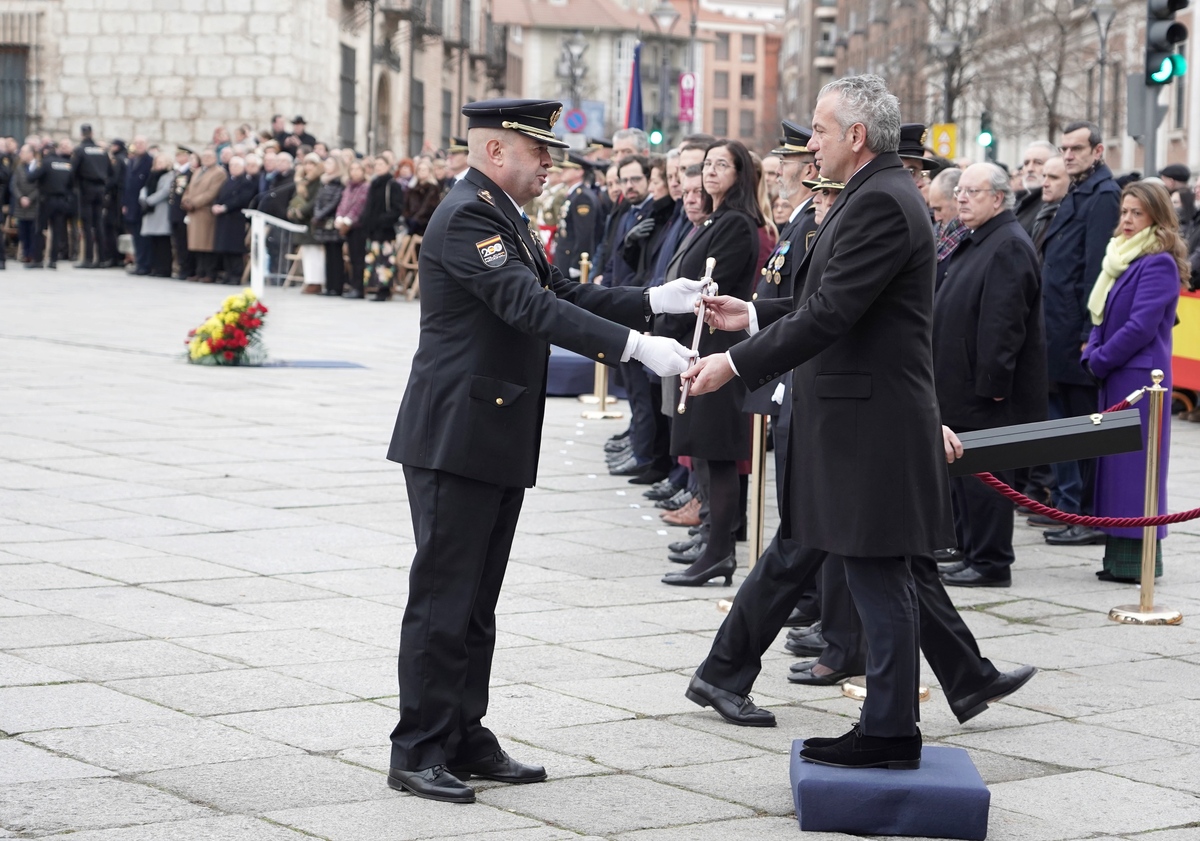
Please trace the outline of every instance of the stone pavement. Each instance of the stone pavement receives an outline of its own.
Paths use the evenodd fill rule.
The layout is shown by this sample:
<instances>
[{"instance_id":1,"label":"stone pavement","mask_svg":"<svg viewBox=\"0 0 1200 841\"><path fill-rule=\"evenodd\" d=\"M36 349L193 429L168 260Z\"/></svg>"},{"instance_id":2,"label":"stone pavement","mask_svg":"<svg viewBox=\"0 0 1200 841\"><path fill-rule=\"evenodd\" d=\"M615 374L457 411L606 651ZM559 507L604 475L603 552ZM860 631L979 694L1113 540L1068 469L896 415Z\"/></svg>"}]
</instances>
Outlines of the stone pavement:
<instances>
[{"instance_id":1,"label":"stone pavement","mask_svg":"<svg viewBox=\"0 0 1200 841\"><path fill-rule=\"evenodd\" d=\"M858 708L837 691L788 685L788 656L776 645L757 688L757 700L776 710L779 728L738 729L684 700L683 689L722 618L715 604L726 588L676 589L660 584L668 535L635 487L605 474L600 446L622 422L582 422L575 400L549 401L539 486L528 495L502 603L490 724L517 757L547 765L550 781L524 788L482 783L476 806L439 804L392 792L384 783L396 698L394 659L413 541L400 469L383 458L417 334L417 304L352 302L272 291L266 340L275 358L345 360L367 366L354 369L215 369L185 365L181 356L186 331L214 310L230 289L85 271L27 272L10 265L0 277L0 413L0 838L50 837L86 841L247 841L463 838L532 841L571 839L770 841L798 836L786 777L793 738L845 731ZM966 747L992 790L991 840L1200 840L1200 526L1188 523L1168 538L1160 601L1185 611L1181 628L1121 627L1105 619L1110 606L1137 601L1137 588L1096 582L1099 548L1051 549L1023 525L1012 589L952 592L985 651L1002 669L1029 662L1043 670L1023 691L960 727L937 689L922 710L926 741ZM1175 422L1171 510L1200 505L1200 427Z\"/></svg>"}]
</instances>

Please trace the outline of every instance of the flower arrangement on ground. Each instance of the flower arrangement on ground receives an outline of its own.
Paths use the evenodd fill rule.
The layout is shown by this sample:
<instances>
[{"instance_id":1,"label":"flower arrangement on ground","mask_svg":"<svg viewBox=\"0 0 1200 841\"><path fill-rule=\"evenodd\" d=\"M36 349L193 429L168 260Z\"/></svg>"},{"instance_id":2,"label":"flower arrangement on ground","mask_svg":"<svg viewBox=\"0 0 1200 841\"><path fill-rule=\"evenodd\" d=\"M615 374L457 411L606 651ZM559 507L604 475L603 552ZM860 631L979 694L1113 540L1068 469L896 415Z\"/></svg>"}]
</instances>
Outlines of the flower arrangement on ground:
<instances>
[{"instance_id":1,"label":"flower arrangement on ground","mask_svg":"<svg viewBox=\"0 0 1200 841\"><path fill-rule=\"evenodd\" d=\"M260 334L268 308L260 302L251 290L246 289L239 293L228 296L223 303L221 309L188 334L188 362L195 364L220 365L260 365L267 355L261 341Z\"/></svg>"}]
</instances>

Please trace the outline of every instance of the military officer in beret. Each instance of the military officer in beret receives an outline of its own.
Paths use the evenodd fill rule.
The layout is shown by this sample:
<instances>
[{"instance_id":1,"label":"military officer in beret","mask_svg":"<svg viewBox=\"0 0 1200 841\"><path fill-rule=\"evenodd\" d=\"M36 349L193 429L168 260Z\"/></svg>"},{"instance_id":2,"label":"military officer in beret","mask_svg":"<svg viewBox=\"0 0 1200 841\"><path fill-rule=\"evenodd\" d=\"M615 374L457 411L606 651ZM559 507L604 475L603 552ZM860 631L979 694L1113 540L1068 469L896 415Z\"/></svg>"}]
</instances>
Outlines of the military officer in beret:
<instances>
[{"instance_id":1,"label":"military officer in beret","mask_svg":"<svg viewBox=\"0 0 1200 841\"><path fill-rule=\"evenodd\" d=\"M525 490L536 479L550 343L611 365L634 358L664 376L685 370L693 354L673 339L643 335L655 312L692 313L702 282L684 279L659 287L609 289L570 281L549 264L519 207L541 194L551 162L549 148L566 148L551 132L562 103L530 100L494 100L467 104L469 169L431 217L420 252L421 334L387 458L403 464L416 541L398 660L400 716L392 737L389 785L435 801L474 802L474 791L463 782L472 776L512 783L531 783L546 779L545 769L512 760L483 722L496 632L495 610Z\"/></svg>"},{"instance_id":2,"label":"military officer in beret","mask_svg":"<svg viewBox=\"0 0 1200 841\"><path fill-rule=\"evenodd\" d=\"M597 221L599 217L595 194L585 185L583 166L571 153L562 163L562 183L567 191L558 222L554 260L555 267L570 279L579 279L580 256L584 253L594 256L597 234Z\"/></svg>"}]
</instances>

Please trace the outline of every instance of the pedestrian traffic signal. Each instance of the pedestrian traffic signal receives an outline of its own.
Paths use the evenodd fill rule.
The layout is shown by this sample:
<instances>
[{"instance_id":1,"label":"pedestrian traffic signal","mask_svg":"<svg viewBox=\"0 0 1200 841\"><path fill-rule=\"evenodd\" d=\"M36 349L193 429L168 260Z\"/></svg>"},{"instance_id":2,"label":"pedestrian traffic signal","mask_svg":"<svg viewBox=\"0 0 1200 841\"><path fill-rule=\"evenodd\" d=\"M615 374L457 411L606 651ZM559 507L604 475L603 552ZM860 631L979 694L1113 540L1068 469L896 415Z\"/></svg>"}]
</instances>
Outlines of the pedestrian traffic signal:
<instances>
[{"instance_id":1,"label":"pedestrian traffic signal","mask_svg":"<svg viewBox=\"0 0 1200 841\"><path fill-rule=\"evenodd\" d=\"M660 145L663 141L663 134L659 129L655 128L650 131L649 138L651 145L656 146Z\"/></svg>"},{"instance_id":2,"label":"pedestrian traffic signal","mask_svg":"<svg viewBox=\"0 0 1200 841\"><path fill-rule=\"evenodd\" d=\"M977 137L977 143L985 149L985 156L988 161L996 161L995 139L992 122L992 116L990 112L985 110L980 114L980 131Z\"/></svg>"},{"instance_id":3,"label":"pedestrian traffic signal","mask_svg":"<svg viewBox=\"0 0 1200 841\"><path fill-rule=\"evenodd\" d=\"M1185 25L1175 20L1176 13L1188 7L1188 0L1147 0L1147 21L1145 47L1145 73L1147 86L1167 85L1173 78L1183 76L1187 69L1186 58L1177 52L1176 45L1188 38L1188 30Z\"/></svg>"}]
</instances>

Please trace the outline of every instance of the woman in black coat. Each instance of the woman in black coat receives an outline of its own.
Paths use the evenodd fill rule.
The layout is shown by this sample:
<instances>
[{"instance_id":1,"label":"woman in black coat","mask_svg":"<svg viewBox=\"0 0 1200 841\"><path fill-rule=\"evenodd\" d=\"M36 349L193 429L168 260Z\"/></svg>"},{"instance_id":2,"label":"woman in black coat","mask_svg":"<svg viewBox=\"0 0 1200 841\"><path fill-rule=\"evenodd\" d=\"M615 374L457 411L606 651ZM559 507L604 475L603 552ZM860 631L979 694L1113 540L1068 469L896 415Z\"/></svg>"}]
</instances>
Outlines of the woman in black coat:
<instances>
[{"instance_id":1,"label":"woman in black coat","mask_svg":"<svg viewBox=\"0 0 1200 841\"><path fill-rule=\"evenodd\" d=\"M700 558L682 572L667 574L662 580L667 584L697 586L722 576L728 586L736 566L734 534L740 514L740 491L737 462L750 458L750 421L742 409L747 392L739 379L716 392L689 398L685 412L674 416L671 433L671 455L691 457L710 509L708 542ZM749 151L739 141L720 141L706 152L702 178L706 209L712 209L709 218L680 246L668 268L667 279L703 277L707 257L716 259L713 277L721 294L750 300L758 267L759 227L765 223L756 199L755 169ZM727 332L702 329L699 349L700 357L725 351L745 338L745 331ZM695 323L690 317L675 318L671 330L680 342L690 347Z\"/></svg>"},{"instance_id":2,"label":"woman in black coat","mask_svg":"<svg viewBox=\"0 0 1200 841\"><path fill-rule=\"evenodd\" d=\"M257 183L244 173L244 160L235 156L229 163L230 177L222 184L212 207L215 223L213 253L217 260L218 280L224 284L240 285L243 271L248 219L241 211L248 207L257 193Z\"/></svg>"},{"instance_id":3,"label":"woman in black coat","mask_svg":"<svg viewBox=\"0 0 1200 841\"><path fill-rule=\"evenodd\" d=\"M342 196L343 188L343 174L341 160L332 155L324 161L324 171L320 179L321 183L316 195L310 226L313 241L324 246L325 256L325 288L323 294L341 296L345 284L345 266L343 254L343 239L335 225L336 211Z\"/></svg>"},{"instance_id":4,"label":"woman in black coat","mask_svg":"<svg viewBox=\"0 0 1200 841\"><path fill-rule=\"evenodd\" d=\"M366 233L367 242L365 259L367 279L364 290L376 301L387 301L391 295L391 287L395 272L396 229L401 217L404 192L400 185L393 177L388 160L379 156L374 163L374 176L370 184L361 223Z\"/></svg>"},{"instance_id":5,"label":"woman in black coat","mask_svg":"<svg viewBox=\"0 0 1200 841\"><path fill-rule=\"evenodd\" d=\"M417 158L415 181L406 191L403 201L403 217L410 234L423 235L430 219L441 200L441 187L433 176L432 164L427 157Z\"/></svg>"}]
</instances>

